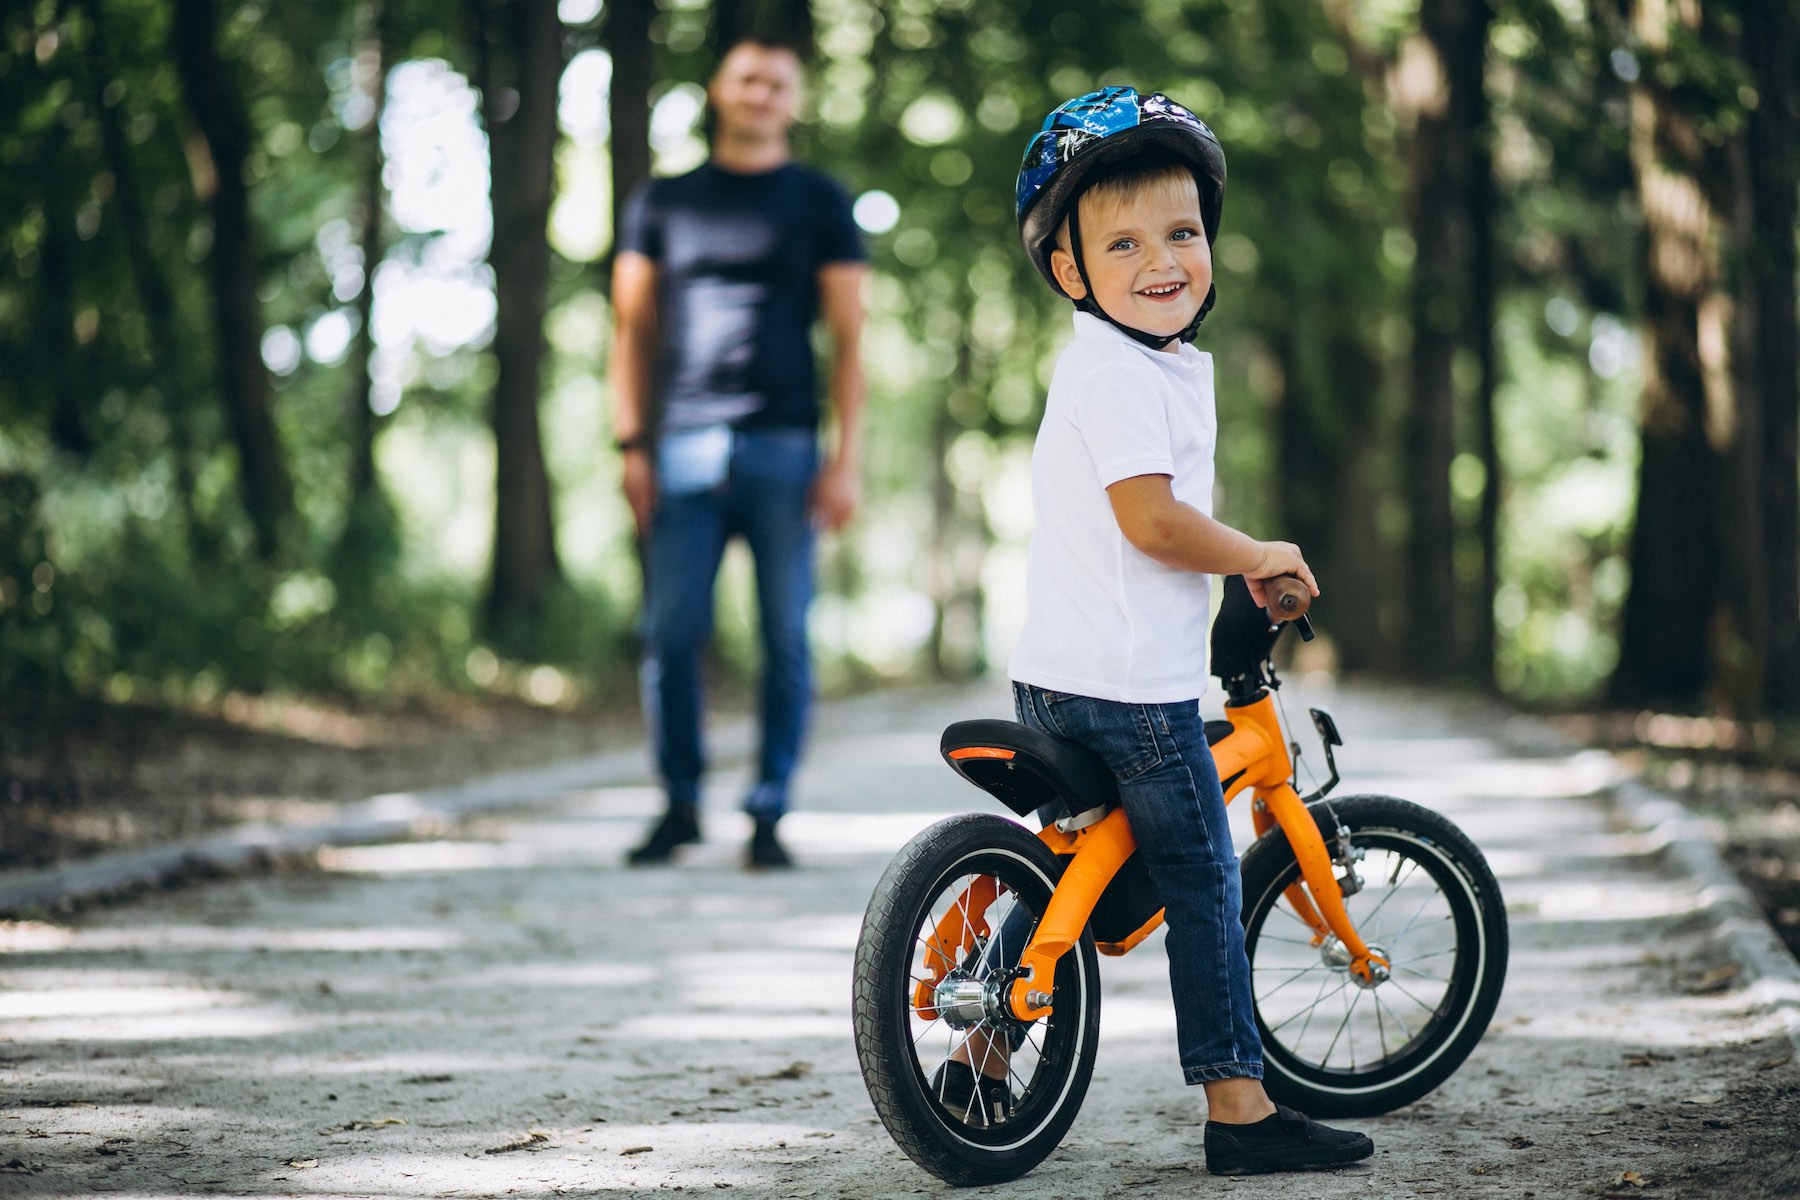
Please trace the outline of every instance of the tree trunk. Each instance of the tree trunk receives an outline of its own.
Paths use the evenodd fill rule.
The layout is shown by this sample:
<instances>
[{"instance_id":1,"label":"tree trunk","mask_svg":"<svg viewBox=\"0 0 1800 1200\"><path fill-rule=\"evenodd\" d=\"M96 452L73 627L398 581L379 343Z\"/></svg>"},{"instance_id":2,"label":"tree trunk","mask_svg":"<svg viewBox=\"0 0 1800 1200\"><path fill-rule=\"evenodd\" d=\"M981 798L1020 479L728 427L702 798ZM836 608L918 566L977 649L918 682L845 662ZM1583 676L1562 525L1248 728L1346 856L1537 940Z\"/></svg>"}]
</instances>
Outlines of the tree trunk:
<instances>
[{"instance_id":1,"label":"tree trunk","mask_svg":"<svg viewBox=\"0 0 1800 1200\"><path fill-rule=\"evenodd\" d=\"M173 0L172 48L192 119L200 133L195 160L195 189L211 219L211 247L206 261L214 311L217 363L222 398L239 457L241 491L255 534L258 553L266 562L276 557L294 509L293 491L272 413L269 383L260 352L262 329L257 263L245 170L254 139L247 108L228 64L218 53L215 0Z\"/></svg>"},{"instance_id":2,"label":"tree trunk","mask_svg":"<svg viewBox=\"0 0 1800 1200\"><path fill-rule=\"evenodd\" d=\"M1700 704L1711 677L1710 644L1720 562L1717 500L1720 460L1708 433L1709 390L1720 407L1730 398L1716 394L1730 385L1702 359L1703 335L1715 347L1725 346L1722 310L1729 306L1719 289L1713 210L1700 181L1706 176L1705 145L1693 119L1647 70L1634 88L1632 100L1632 155L1646 229L1645 357L1638 504L1629 552L1631 581L1622 616L1619 661L1609 686L1612 701L1625 705L1687 708ZM1667 49L1676 8L1663 0L1641 0L1635 14L1636 32L1653 54Z\"/></svg>"},{"instance_id":3,"label":"tree trunk","mask_svg":"<svg viewBox=\"0 0 1800 1200\"><path fill-rule=\"evenodd\" d=\"M1738 344L1745 348L1745 368L1739 378L1757 402L1757 429L1741 421L1740 467L1753 482L1744 499L1760 537L1751 550L1763 574L1753 598L1758 631L1748 650L1760 670L1759 707L1776 714L1800 714L1800 469L1796 454L1800 407L1800 320L1797 316L1795 236L1800 169L1800 16L1791 0L1743 5L1743 56L1760 99L1745 128L1746 189L1749 216ZM1737 589L1739 581L1727 581L1727 596Z\"/></svg>"},{"instance_id":4,"label":"tree trunk","mask_svg":"<svg viewBox=\"0 0 1800 1200\"><path fill-rule=\"evenodd\" d=\"M176 327L177 310L171 286L151 246L151 232L136 163L116 109L104 100L105 81L121 78L97 1L89 0L85 5L89 31L90 62L86 74L90 99L97 116L108 167L114 179L114 195L127 262L149 334L149 373L165 408L174 478L191 558L197 566L211 562L217 554L198 513L193 439L187 395L191 385L176 377L175 366L186 354Z\"/></svg>"},{"instance_id":5,"label":"tree trunk","mask_svg":"<svg viewBox=\"0 0 1800 1200\"><path fill-rule=\"evenodd\" d=\"M1484 312L1472 285L1475 214L1469 202L1478 192L1472 181L1485 117L1483 70L1489 10L1483 0L1443 0L1421 6L1422 34L1413 41L1398 69L1402 100L1414 117L1409 214L1415 245L1414 277L1410 303L1413 333L1405 452L1409 530L1406 544L1408 637L1425 650L1411 659L1411 672L1433 680L1451 677L1468 657L1457 638L1471 624L1458 616L1462 607L1455 564L1456 532L1449 473L1456 452L1454 363L1458 349L1489 333L1473 328Z\"/></svg>"},{"instance_id":6,"label":"tree trunk","mask_svg":"<svg viewBox=\"0 0 1800 1200\"><path fill-rule=\"evenodd\" d=\"M551 252L547 229L554 178L558 86L565 60L556 0L473 0L478 43L478 78L491 155L493 234L489 262L494 272L497 308L494 347L498 371L490 410L496 450L496 511L487 614L495 630L524 633L541 615L550 590L560 579L549 479L543 454L539 416Z\"/></svg>"},{"instance_id":7,"label":"tree trunk","mask_svg":"<svg viewBox=\"0 0 1800 1200\"><path fill-rule=\"evenodd\" d=\"M610 160L613 213L608 268L602 277L610 281L610 257L618 253L625 205L638 186L649 177L651 162L649 137L650 91L655 79L655 52L649 33L654 6L646 2L607 5L603 38L612 63L609 91Z\"/></svg>"},{"instance_id":8,"label":"tree trunk","mask_svg":"<svg viewBox=\"0 0 1800 1200\"><path fill-rule=\"evenodd\" d=\"M352 384L346 401L350 434L349 493L352 510L379 496L379 482L375 467L374 446L377 424L372 392L374 276L386 253L384 222L386 189L382 178L386 162L381 140L381 119L386 105L392 21L392 0L367 0L365 42L358 55L368 72L373 114L367 131L360 212L363 284L356 301L358 328L352 355Z\"/></svg>"},{"instance_id":9,"label":"tree trunk","mask_svg":"<svg viewBox=\"0 0 1800 1200\"><path fill-rule=\"evenodd\" d=\"M48 129L40 144L47 226L41 242L38 295L44 333L39 340L48 369L40 378L19 381L42 392L49 417L48 430L53 445L69 454L85 458L96 446L81 400L96 392L90 375L91 359L76 331L81 304L77 289L79 240L74 225L81 189L77 188L78 171L68 160L70 144L67 128L59 123Z\"/></svg>"},{"instance_id":10,"label":"tree trunk","mask_svg":"<svg viewBox=\"0 0 1800 1200\"><path fill-rule=\"evenodd\" d=\"M991 374L973 349L969 314L973 301L966 288L958 288L954 303L961 324L948 396L933 412L930 428L932 514L926 584L933 603L934 621L927 648L931 669L937 678L967 680L985 672L985 614L981 575L987 549L993 539L979 496L959 486L947 465L956 440L970 428L969 421L991 381Z\"/></svg>"},{"instance_id":11,"label":"tree trunk","mask_svg":"<svg viewBox=\"0 0 1800 1200\"><path fill-rule=\"evenodd\" d=\"M1796 507L1795 420L1797 379L1794 233L1796 213L1794 38L1796 15L1790 4L1772 3L1741 8L1742 27L1728 34L1715 19L1703 24L1702 39L1737 58L1758 94L1740 133L1724 146L1726 188L1714 200L1729 233L1731 298L1702 306L1702 318L1731 323L1729 371L1703 361L1705 382L1717 392L1714 374L1725 375L1733 390L1724 403L1710 405L1715 433L1723 438L1715 538L1720 557L1711 671L1719 705L1738 716L1796 709L1796 638ZM1710 330L1703 326L1700 337L1704 352Z\"/></svg>"},{"instance_id":12,"label":"tree trunk","mask_svg":"<svg viewBox=\"0 0 1800 1200\"><path fill-rule=\"evenodd\" d=\"M1476 448L1482 468L1482 487L1476 524L1480 556L1479 590L1466 607L1470 619L1463 643L1463 674L1486 687L1495 687L1496 636L1495 605L1500 583L1500 525L1504 467L1498 441L1496 403L1498 367L1494 333L1497 288L1494 188L1490 110L1485 90L1485 57L1492 11L1486 2L1476 5L1476 28L1460 42L1463 61L1451 65L1453 79L1468 71L1472 78L1463 81L1469 126L1469 156L1465 198L1470 246L1468 333L1477 367L1473 408Z\"/></svg>"},{"instance_id":13,"label":"tree trunk","mask_svg":"<svg viewBox=\"0 0 1800 1200\"><path fill-rule=\"evenodd\" d=\"M1374 496L1359 494L1371 472L1364 470L1377 422L1380 368L1354 326L1359 313L1340 297L1317 296L1307 300L1290 294L1283 318L1263 331L1271 351L1281 366L1282 382L1276 402L1275 427L1278 471L1270 481L1277 524L1267 535L1293 540L1302 548L1330 597L1330 627L1347 635L1333 640L1340 668L1353 671L1391 667L1394 660L1383 645L1381 610L1392 568L1374 526ZM1312 361L1304 357L1305 339L1319 339ZM1331 365L1321 376L1318 358Z\"/></svg>"}]
</instances>

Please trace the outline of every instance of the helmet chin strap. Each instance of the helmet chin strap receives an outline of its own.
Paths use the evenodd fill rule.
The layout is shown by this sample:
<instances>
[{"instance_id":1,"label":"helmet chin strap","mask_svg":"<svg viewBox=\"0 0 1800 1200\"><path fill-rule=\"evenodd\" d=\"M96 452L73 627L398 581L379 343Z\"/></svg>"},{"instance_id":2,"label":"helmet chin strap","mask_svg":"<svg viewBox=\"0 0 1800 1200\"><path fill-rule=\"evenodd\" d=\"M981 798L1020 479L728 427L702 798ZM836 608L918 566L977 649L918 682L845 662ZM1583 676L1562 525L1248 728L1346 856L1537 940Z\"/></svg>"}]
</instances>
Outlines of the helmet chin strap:
<instances>
[{"instance_id":1,"label":"helmet chin strap","mask_svg":"<svg viewBox=\"0 0 1800 1200\"><path fill-rule=\"evenodd\" d=\"M1166 349L1169 344L1178 340L1184 343L1191 342L1216 299L1216 285L1210 287L1207 296L1195 316L1182 330L1170 335L1155 334L1125 325L1104 311L1095 298L1094 290L1085 269L1079 218L1079 197L1070 207L1069 220L1072 255L1080 279L1086 291L1086 296L1073 302L1078 310L1097 316L1141 344L1157 350Z\"/></svg>"}]
</instances>

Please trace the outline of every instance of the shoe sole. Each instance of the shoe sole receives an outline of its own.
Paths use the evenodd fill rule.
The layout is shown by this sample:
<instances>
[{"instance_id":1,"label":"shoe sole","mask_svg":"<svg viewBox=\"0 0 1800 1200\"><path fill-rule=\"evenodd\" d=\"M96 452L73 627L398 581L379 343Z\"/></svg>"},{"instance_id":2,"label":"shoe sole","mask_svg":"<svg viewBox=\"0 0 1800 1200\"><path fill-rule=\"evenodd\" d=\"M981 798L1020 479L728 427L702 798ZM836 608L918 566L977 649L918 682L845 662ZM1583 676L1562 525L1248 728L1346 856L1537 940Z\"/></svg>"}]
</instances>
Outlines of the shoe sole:
<instances>
[{"instance_id":1,"label":"shoe sole","mask_svg":"<svg viewBox=\"0 0 1800 1200\"><path fill-rule=\"evenodd\" d=\"M672 859L675 850L682 846L699 844L701 840L698 836L674 844L661 851L634 850L626 855L625 864L631 866L668 864Z\"/></svg>"},{"instance_id":2,"label":"shoe sole","mask_svg":"<svg viewBox=\"0 0 1800 1200\"><path fill-rule=\"evenodd\" d=\"M1209 1159L1207 1165L1208 1172L1217 1175L1248 1175L1336 1169L1362 1161L1373 1155L1373 1143L1366 1146L1351 1147L1320 1161L1297 1164L1291 1157L1279 1159L1251 1160L1216 1165Z\"/></svg>"}]
</instances>

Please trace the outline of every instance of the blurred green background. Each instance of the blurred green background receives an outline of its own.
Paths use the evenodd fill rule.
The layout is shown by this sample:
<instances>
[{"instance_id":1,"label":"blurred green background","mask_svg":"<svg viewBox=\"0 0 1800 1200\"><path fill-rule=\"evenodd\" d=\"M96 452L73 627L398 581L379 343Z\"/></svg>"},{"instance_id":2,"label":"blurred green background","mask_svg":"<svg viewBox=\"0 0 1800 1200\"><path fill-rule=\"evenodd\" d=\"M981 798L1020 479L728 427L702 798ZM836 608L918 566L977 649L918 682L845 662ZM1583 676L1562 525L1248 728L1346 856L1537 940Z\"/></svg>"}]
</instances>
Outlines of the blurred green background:
<instances>
[{"instance_id":1,"label":"blurred green background","mask_svg":"<svg viewBox=\"0 0 1800 1200\"><path fill-rule=\"evenodd\" d=\"M1674 0L811 0L24 0L0 20L0 694L17 708L62 696L207 708L234 694L305 693L382 705L498 691L555 706L630 692L640 577L608 428L609 260L617 194L704 159L702 86L720 47L741 31L783 34L812 49L799 155L845 182L871 249L867 503L856 525L827 544L813 631L828 689L1003 666L1021 610L1030 440L1068 319L1016 248L1010 199L1022 145L1055 102L1108 82L1166 91L1212 123L1230 161L1215 310L1200 339L1219 364L1221 516L1259 536L1300 541L1326 589L1313 664L1487 689L1537 704L1648 707L1759 718L1800 710L1795 250L1800 3ZM721 595L721 660L755 669L746 562L730 558Z\"/></svg>"}]
</instances>

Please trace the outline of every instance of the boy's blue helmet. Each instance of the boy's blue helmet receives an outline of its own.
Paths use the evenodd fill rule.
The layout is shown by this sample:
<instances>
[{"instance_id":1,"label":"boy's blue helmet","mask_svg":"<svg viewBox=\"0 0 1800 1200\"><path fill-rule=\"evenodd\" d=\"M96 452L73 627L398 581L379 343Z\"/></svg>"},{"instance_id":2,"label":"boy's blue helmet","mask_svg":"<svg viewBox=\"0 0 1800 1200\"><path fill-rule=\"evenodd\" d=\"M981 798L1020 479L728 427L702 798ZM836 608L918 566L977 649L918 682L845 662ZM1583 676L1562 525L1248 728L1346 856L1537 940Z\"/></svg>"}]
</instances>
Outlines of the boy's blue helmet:
<instances>
[{"instance_id":1,"label":"boy's blue helmet","mask_svg":"<svg viewBox=\"0 0 1800 1200\"><path fill-rule=\"evenodd\" d=\"M1046 281L1060 293L1049 262L1056 232L1082 192L1105 168L1148 154L1161 154L1190 167L1196 179L1205 234L1211 247L1219 227L1226 173L1224 154L1216 136L1196 114L1160 93L1144 95L1127 86L1108 86L1067 101L1051 112L1027 147L1016 185L1016 214L1025 251ZM1191 326L1178 336L1188 341L1216 299L1216 286L1208 294ZM1173 340L1118 326L1141 341L1158 346ZM1076 306L1112 321L1093 301L1091 295Z\"/></svg>"}]
</instances>

